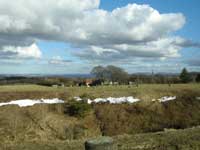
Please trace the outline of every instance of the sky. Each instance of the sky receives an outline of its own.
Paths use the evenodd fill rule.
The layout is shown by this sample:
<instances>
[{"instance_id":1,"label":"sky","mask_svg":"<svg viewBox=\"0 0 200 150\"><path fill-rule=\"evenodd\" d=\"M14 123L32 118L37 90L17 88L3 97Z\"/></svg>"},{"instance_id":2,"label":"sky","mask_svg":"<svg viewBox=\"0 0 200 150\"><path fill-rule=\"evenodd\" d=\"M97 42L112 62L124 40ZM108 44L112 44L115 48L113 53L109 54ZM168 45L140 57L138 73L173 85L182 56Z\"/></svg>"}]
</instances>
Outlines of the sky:
<instances>
[{"instance_id":1,"label":"sky","mask_svg":"<svg viewBox=\"0 0 200 150\"><path fill-rule=\"evenodd\" d=\"M93 67L100 65L104 66L109 65L115 65L124 68L128 73L149 72L153 71L155 72L178 73L185 67L190 71L200 71L200 38L199 29L200 23L199 18L200 10L199 8L200 4L199 0L166 0L75 0L17 0L13 1L9 0L0 0L0 74L86 74L90 72Z\"/></svg>"}]
</instances>

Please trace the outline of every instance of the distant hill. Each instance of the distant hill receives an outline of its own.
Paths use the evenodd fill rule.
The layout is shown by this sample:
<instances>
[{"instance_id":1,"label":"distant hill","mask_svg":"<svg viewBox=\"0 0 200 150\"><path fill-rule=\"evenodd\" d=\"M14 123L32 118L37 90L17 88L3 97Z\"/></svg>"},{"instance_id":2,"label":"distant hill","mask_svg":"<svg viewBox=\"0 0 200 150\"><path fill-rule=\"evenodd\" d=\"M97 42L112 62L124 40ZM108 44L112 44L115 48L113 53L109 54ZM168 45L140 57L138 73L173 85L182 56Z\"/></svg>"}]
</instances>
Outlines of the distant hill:
<instances>
[{"instance_id":1,"label":"distant hill","mask_svg":"<svg viewBox=\"0 0 200 150\"><path fill-rule=\"evenodd\" d=\"M61 77L76 78L87 78L94 77L90 74L0 74L0 78L9 77L28 77L26 78L31 77Z\"/></svg>"}]
</instances>

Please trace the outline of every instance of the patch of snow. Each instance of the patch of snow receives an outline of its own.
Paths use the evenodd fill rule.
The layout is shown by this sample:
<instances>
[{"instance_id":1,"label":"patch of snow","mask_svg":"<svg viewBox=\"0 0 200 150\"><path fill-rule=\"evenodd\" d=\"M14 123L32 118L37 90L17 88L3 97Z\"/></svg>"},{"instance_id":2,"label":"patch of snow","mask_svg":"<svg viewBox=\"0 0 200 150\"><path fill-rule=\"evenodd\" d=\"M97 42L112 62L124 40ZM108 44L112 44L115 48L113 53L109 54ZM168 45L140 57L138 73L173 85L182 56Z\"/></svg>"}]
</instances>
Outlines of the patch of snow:
<instances>
[{"instance_id":1,"label":"patch of snow","mask_svg":"<svg viewBox=\"0 0 200 150\"><path fill-rule=\"evenodd\" d=\"M12 105L18 105L19 107L23 107L32 106L36 104L53 104L64 103L64 101L57 98L53 98L55 99L49 99L33 100L27 99L21 100L17 100L5 103L0 103L0 108L1 106Z\"/></svg>"},{"instance_id":2,"label":"patch of snow","mask_svg":"<svg viewBox=\"0 0 200 150\"><path fill-rule=\"evenodd\" d=\"M200 100L200 97L196 97L197 100Z\"/></svg>"},{"instance_id":3,"label":"patch of snow","mask_svg":"<svg viewBox=\"0 0 200 150\"><path fill-rule=\"evenodd\" d=\"M82 101L82 98L78 97L74 97L75 100L78 101Z\"/></svg>"},{"instance_id":4,"label":"patch of snow","mask_svg":"<svg viewBox=\"0 0 200 150\"><path fill-rule=\"evenodd\" d=\"M92 102L92 100L88 99L87 102L89 104L93 103Z\"/></svg>"},{"instance_id":5,"label":"patch of snow","mask_svg":"<svg viewBox=\"0 0 200 150\"><path fill-rule=\"evenodd\" d=\"M95 103L104 103L108 102L108 100L103 98L97 98L92 101Z\"/></svg>"},{"instance_id":6,"label":"patch of snow","mask_svg":"<svg viewBox=\"0 0 200 150\"><path fill-rule=\"evenodd\" d=\"M53 98L55 99L42 99L42 103L47 104L55 104L64 103L64 101L57 98Z\"/></svg>"},{"instance_id":7,"label":"patch of snow","mask_svg":"<svg viewBox=\"0 0 200 150\"><path fill-rule=\"evenodd\" d=\"M134 103L140 101L139 99L134 98L131 96L127 97L123 97L115 98L111 97L105 98L97 98L93 100L88 99L87 102L88 104L95 103L107 103L114 104L129 103ZM79 97L75 97L73 98L77 101L81 101L84 100Z\"/></svg>"},{"instance_id":8,"label":"patch of snow","mask_svg":"<svg viewBox=\"0 0 200 150\"><path fill-rule=\"evenodd\" d=\"M132 103L139 102L141 100L136 98L131 97L127 97L127 102Z\"/></svg>"},{"instance_id":9,"label":"patch of snow","mask_svg":"<svg viewBox=\"0 0 200 150\"><path fill-rule=\"evenodd\" d=\"M176 99L176 96L172 96L168 97L169 96L165 96L157 100L160 102L164 102L171 101Z\"/></svg>"},{"instance_id":10,"label":"patch of snow","mask_svg":"<svg viewBox=\"0 0 200 150\"><path fill-rule=\"evenodd\" d=\"M152 99L152 102L158 101L156 99Z\"/></svg>"}]
</instances>

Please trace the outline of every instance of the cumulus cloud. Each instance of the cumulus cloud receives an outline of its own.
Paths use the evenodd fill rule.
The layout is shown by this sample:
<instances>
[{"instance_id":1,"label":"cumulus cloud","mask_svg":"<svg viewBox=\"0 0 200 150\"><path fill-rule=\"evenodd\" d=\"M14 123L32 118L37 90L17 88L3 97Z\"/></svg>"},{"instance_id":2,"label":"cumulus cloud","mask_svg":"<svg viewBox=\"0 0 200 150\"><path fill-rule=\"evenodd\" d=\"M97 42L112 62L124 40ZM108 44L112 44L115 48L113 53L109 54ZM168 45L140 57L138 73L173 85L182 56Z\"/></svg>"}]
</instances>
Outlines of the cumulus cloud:
<instances>
[{"instance_id":1,"label":"cumulus cloud","mask_svg":"<svg viewBox=\"0 0 200 150\"><path fill-rule=\"evenodd\" d=\"M135 57L171 58L180 56L179 51L184 47L198 46L200 45L179 37L172 36L172 33L182 28L185 23L185 18L183 14L179 13L168 13L162 14L148 5L144 5L130 4L124 7L117 8L110 12L99 8L100 0L50 0L15 0L15 2L11 2L6 0L0 0L0 53L1 57L11 57L16 56L37 58L41 55L36 45L31 45L38 40L60 41L69 43L74 47L79 47L80 51L73 53L76 56L86 60L97 60L101 61L108 60L116 60ZM51 61L55 63L59 59Z\"/></svg>"},{"instance_id":2,"label":"cumulus cloud","mask_svg":"<svg viewBox=\"0 0 200 150\"><path fill-rule=\"evenodd\" d=\"M68 65L73 61L69 60L66 60L64 59L60 56L55 56L47 62L50 64L57 65Z\"/></svg>"},{"instance_id":3,"label":"cumulus cloud","mask_svg":"<svg viewBox=\"0 0 200 150\"><path fill-rule=\"evenodd\" d=\"M175 58L180 56L181 55L177 52L182 49L181 43L176 43L176 41L180 39L177 37L175 38L163 38L155 41L151 41L143 43L137 44L120 44L108 45L101 47L97 47L93 46L89 47L84 51L80 51L73 53L77 56L84 59L91 60L97 60L101 59L105 61L111 61L111 59L120 60L122 61L123 59L127 60L129 58L134 58L138 57L145 58L162 58L160 59L169 58Z\"/></svg>"},{"instance_id":4,"label":"cumulus cloud","mask_svg":"<svg viewBox=\"0 0 200 150\"><path fill-rule=\"evenodd\" d=\"M200 43L198 42L194 42L194 41L181 38L177 38L173 43L174 44L181 47L187 47L185 48L189 47L193 47L200 48Z\"/></svg>"},{"instance_id":5,"label":"cumulus cloud","mask_svg":"<svg viewBox=\"0 0 200 150\"><path fill-rule=\"evenodd\" d=\"M32 45L26 47L22 47L18 46L19 47L11 46L3 46L1 50L0 51L0 58L3 59L36 59L41 58L42 53L41 52L37 45L36 44L32 44Z\"/></svg>"}]
</instances>

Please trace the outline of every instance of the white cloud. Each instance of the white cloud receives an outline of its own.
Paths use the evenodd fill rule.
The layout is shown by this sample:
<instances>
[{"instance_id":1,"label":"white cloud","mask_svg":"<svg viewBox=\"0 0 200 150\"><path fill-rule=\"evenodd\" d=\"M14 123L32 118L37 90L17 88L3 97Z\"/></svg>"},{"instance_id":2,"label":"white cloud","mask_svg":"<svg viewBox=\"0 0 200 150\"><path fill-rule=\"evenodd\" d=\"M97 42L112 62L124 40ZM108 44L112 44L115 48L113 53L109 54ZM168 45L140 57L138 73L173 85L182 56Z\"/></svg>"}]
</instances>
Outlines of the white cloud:
<instances>
[{"instance_id":1,"label":"white cloud","mask_svg":"<svg viewBox=\"0 0 200 150\"><path fill-rule=\"evenodd\" d=\"M123 59L127 57L150 57L163 58L176 57L180 56L179 51L186 46L184 43L188 43L186 47L195 46L193 42L189 43L184 39L178 41L179 37L173 37L172 33L182 28L185 23L185 18L183 14L179 13L168 13L162 14L148 5L144 5L130 4L121 8L117 8L110 12L99 8L100 0L51 0L16 0L13 2L6 0L0 0L0 55L4 55L5 47L10 54L10 56L14 55L13 53L22 58L27 57L37 58L41 56L38 47L30 44L37 40L47 40L60 41L69 43L73 46L78 47L82 49L82 51L75 55L86 60L89 56L91 59L106 60Z\"/></svg>"},{"instance_id":2,"label":"white cloud","mask_svg":"<svg viewBox=\"0 0 200 150\"><path fill-rule=\"evenodd\" d=\"M183 43L181 42L180 44L180 40L179 36L174 38L163 38L155 41L151 41L143 43L133 44L124 44L104 45L102 49L102 47L97 47L93 46L85 48L85 50L84 51L80 51L73 53L77 56L83 59L94 61L95 60L99 60L105 62L105 61L109 62L116 61L128 60L132 59L137 60L135 58L139 57L144 58L159 58L160 60L164 60L167 58L175 58L180 57L179 51L183 48L179 45ZM176 42L179 41L179 43Z\"/></svg>"},{"instance_id":3,"label":"white cloud","mask_svg":"<svg viewBox=\"0 0 200 150\"><path fill-rule=\"evenodd\" d=\"M41 58L42 54L40 50L36 44L33 44L27 47L23 47L17 46L19 47L9 46L3 46L1 50L0 51L0 58L3 59L36 59Z\"/></svg>"},{"instance_id":4,"label":"white cloud","mask_svg":"<svg viewBox=\"0 0 200 150\"><path fill-rule=\"evenodd\" d=\"M70 65L72 61L70 60L65 60L60 56L55 56L51 59L50 59L48 63L50 64L57 65Z\"/></svg>"}]
</instances>

